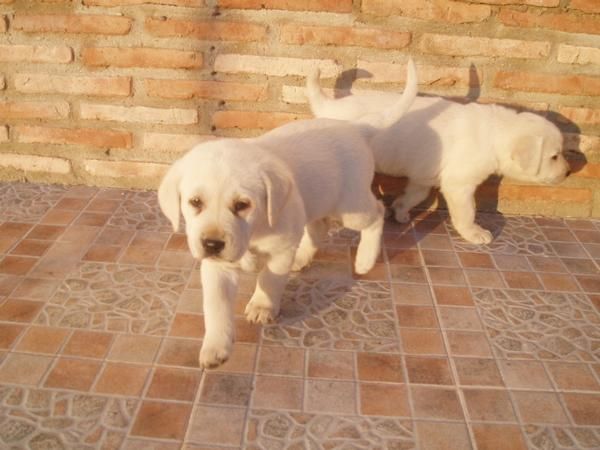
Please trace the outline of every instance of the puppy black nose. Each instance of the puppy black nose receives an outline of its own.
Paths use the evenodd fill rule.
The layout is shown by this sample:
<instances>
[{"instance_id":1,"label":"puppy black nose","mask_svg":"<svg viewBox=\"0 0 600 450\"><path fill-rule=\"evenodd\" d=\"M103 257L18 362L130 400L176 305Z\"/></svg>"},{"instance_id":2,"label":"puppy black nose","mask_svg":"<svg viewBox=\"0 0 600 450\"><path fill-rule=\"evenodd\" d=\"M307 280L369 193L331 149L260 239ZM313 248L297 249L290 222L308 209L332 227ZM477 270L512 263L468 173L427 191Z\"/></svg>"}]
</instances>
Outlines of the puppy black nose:
<instances>
[{"instance_id":1,"label":"puppy black nose","mask_svg":"<svg viewBox=\"0 0 600 450\"><path fill-rule=\"evenodd\" d=\"M201 243L205 251L209 255L216 255L222 251L225 245L225 242L221 240L211 239L202 239Z\"/></svg>"}]
</instances>

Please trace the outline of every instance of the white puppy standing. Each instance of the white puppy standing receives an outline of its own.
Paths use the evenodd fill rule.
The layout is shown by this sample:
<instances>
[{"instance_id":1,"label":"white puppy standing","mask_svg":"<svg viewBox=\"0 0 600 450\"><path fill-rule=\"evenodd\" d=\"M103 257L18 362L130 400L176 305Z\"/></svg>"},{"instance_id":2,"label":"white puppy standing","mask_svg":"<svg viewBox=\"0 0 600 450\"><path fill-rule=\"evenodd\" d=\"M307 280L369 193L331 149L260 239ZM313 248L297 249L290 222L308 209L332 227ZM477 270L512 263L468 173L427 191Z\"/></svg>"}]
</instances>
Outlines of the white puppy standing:
<instances>
[{"instance_id":1,"label":"white puppy standing","mask_svg":"<svg viewBox=\"0 0 600 450\"><path fill-rule=\"evenodd\" d=\"M265 323L278 316L280 299L291 267L298 270L310 263L317 249L320 231L328 217L338 217L346 227L362 232L355 262L356 273L366 273L372 268L379 253L383 222L383 207L370 190L375 165L367 142L378 130L372 123L380 127L395 123L409 107L417 93L416 69L410 62L405 92L391 107L353 123L326 119L293 122L254 139L225 139L199 144L172 165L160 185L158 195L160 207L177 231L181 212L184 216L188 245L193 256L202 261L201 269L206 333L200 355L201 367L215 367L228 359L234 339L234 302L237 286L237 267L252 258L250 254L259 254L267 261L258 276L256 288L246 308L246 316L249 321Z\"/></svg>"},{"instance_id":2,"label":"white puppy standing","mask_svg":"<svg viewBox=\"0 0 600 450\"><path fill-rule=\"evenodd\" d=\"M519 113L499 105L461 104L438 97L417 97L409 112L401 121L377 134L369 144L374 152L376 171L387 175L408 177L404 195L396 199L392 205L397 221L406 222L410 219L409 211L428 196L431 188L438 185L447 203L452 223L459 234L470 243L486 244L492 241L492 234L475 223L475 189L492 174L505 175L521 181L555 184L561 182L569 173L569 166L562 153L563 139L557 127L549 121L537 115L526 112ZM385 108L397 99L395 94L355 95L333 100L324 94L318 83L317 72L307 82L307 93L312 111L316 117L353 120Z\"/></svg>"}]
</instances>

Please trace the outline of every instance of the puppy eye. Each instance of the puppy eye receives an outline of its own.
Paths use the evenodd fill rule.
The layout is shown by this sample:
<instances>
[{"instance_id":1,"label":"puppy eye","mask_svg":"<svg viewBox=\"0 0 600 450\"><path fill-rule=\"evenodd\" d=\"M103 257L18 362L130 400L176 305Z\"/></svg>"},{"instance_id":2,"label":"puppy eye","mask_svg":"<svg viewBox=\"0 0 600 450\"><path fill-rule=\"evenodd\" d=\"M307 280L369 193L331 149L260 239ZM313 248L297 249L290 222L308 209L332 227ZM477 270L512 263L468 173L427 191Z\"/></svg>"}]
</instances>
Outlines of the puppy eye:
<instances>
[{"instance_id":1,"label":"puppy eye","mask_svg":"<svg viewBox=\"0 0 600 450\"><path fill-rule=\"evenodd\" d=\"M558 155L556 155L558 154L554 155L550 158L553 160L557 160L558 159Z\"/></svg>"},{"instance_id":2,"label":"puppy eye","mask_svg":"<svg viewBox=\"0 0 600 450\"><path fill-rule=\"evenodd\" d=\"M246 200L238 200L234 203L233 208L233 210L236 214L243 211L248 209L251 205L250 201Z\"/></svg>"},{"instance_id":3,"label":"puppy eye","mask_svg":"<svg viewBox=\"0 0 600 450\"><path fill-rule=\"evenodd\" d=\"M189 204L193 207L197 209L202 209L203 205L202 200L198 197L194 197L189 200Z\"/></svg>"}]
</instances>

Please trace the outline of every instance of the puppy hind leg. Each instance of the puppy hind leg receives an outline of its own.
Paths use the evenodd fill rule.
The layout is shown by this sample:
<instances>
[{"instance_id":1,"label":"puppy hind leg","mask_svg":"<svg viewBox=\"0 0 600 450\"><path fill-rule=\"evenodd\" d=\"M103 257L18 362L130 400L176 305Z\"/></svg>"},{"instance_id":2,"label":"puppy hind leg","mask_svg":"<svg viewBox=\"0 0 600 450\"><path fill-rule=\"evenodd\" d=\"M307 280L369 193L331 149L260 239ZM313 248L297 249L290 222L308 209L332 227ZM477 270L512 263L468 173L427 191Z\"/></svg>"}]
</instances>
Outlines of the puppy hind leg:
<instances>
[{"instance_id":1,"label":"puppy hind leg","mask_svg":"<svg viewBox=\"0 0 600 450\"><path fill-rule=\"evenodd\" d=\"M328 223L327 219L323 219L312 222L306 225L304 231L302 238L296 253L292 267L292 271L299 271L310 264L318 249L318 245L322 241L328 230Z\"/></svg>"},{"instance_id":2,"label":"puppy hind leg","mask_svg":"<svg viewBox=\"0 0 600 450\"><path fill-rule=\"evenodd\" d=\"M474 244L489 244L493 238L491 232L483 228L475 223L475 201L474 197L476 186L471 186L449 187L442 185L441 189L447 203L451 219L454 227L459 234L467 241Z\"/></svg>"},{"instance_id":3,"label":"puppy hind leg","mask_svg":"<svg viewBox=\"0 0 600 450\"><path fill-rule=\"evenodd\" d=\"M396 198L391 205L394 212L395 219L400 223L406 223L410 221L410 210L421 202L426 199L432 187L417 184L409 181L405 188L404 194Z\"/></svg>"},{"instance_id":4,"label":"puppy hind leg","mask_svg":"<svg viewBox=\"0 0 600 450\"><path fill-rule=\"evenodd\" d=\"M355 272L358 274L364 274L371 270L375 263L380 253L381 245L381 237L383 232L384 220L384 206L373 196L371 200L371 210L369 213L353 214L342 214L341 217L344 226L361 232L360 241L357 250L355 261Z\"/></svg>"}]
</instances>

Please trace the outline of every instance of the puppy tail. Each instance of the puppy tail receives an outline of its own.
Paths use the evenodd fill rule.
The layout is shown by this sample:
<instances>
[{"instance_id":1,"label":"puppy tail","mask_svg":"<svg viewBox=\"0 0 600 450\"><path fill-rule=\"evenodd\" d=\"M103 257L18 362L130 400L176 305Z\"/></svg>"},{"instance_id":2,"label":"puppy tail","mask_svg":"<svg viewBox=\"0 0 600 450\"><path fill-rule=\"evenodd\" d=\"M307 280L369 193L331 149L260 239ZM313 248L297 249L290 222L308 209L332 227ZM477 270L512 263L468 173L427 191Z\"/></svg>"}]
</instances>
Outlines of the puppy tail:
<instances>
[{"instance_id":1,"label":"puppy tail","mask_svg":"<svg viewBox=\"0 0 600 450\"><path fill-rule=\"evenodd\" d=\"M418 81L416 67L412 58L409 58L407 65L407 77L405 87L402 95L397 102L382 111L367 115L361 118L358 122L367 124L379 129L383 129L392 125L396 122L408 111L415 99L418 93Z\"/></svg>"},{"instance_id":2,"label":"puppy tail","mask_svg":"<svg viewBox=\"0 0 600 450\"><path fill-rule=\"evenodd\" d=\"M320 70L317 66L308 76L306 82L306 95L308 99L310 108L315 117L323 117L323 112L324 104L331 99L329 99L320 86L319 82L320 76Z\"/></svg>"}]
</instances>

